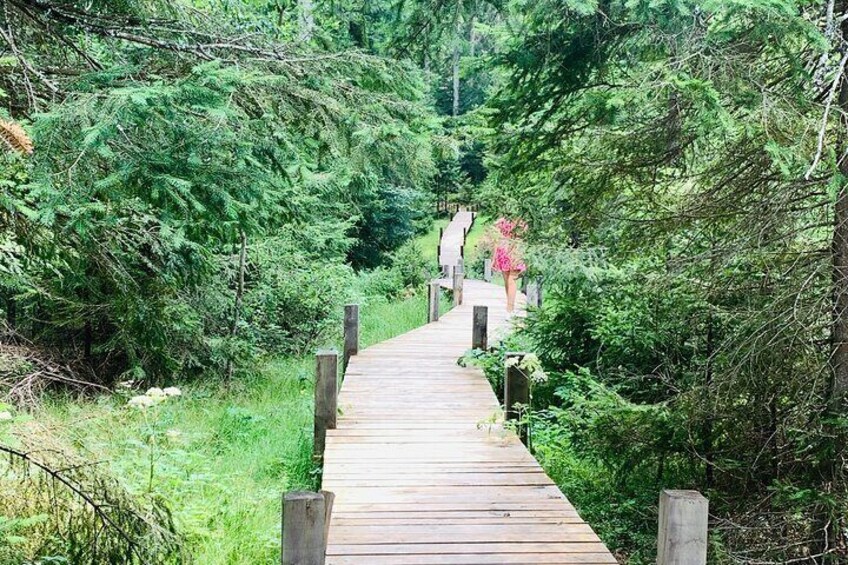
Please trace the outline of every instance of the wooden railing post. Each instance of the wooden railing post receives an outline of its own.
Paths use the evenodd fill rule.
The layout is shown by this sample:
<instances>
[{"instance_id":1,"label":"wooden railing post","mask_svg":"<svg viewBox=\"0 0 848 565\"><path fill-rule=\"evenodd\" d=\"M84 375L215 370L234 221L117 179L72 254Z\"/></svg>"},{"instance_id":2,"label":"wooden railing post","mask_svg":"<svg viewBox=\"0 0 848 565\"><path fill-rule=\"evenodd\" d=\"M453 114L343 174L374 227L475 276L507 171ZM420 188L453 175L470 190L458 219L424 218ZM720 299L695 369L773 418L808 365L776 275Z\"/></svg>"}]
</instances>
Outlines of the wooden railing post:
<instances>
[{"instance_id":1,"label":"wooden railing post","mask_svg":"<svg viewBox=\"0 0 848 565\"><path fill-rule=\"evenodd\" d=\"M283 498L282 521L282 565L324 565L329 528L329 521L334 498L333 493L323 491L320 493L299 491L286 493Z\"/></svg>"},{"instance_id":2,"label":"wooden railing post","mask_svg":"<svg viewBox=\"0 0 848 565\"><path fill-rule=\"evenodd\" d=\"M492 268L492 259L487 257L484 261L484 272L483 274L485 282L491 282L493 277Z\"/></svg>"},{"instance_id":3,"label":"wooden railing post","mask_svg":"<svg viewBox=\"0 0 848 565\"><path fill-rule=\"evenodd\" d=\"M454 306L461 306L463 299L463 291L464 271L462 265L458 264L454 269L453 276L453 300Z\"/></svg>"},{"instance_id":4,"label":"wooden railing post","mask_svg":"<svg viewBox=\"0 0 848 565\"><path fill-rule=\"evenodd\" d=\"M544 289L543 283L543 279L540 275L536 280L537 290L537 302L536 306L540 309L543 305L543 301L544 295L543 289Z\"/></svg>"},{"instance_id":5,"label":"wooden railing post","mask_svg":"<svg viewBox=\"0 0 848 565\"><path fill-rule=\"evenodd\" d=\"M338 353L333 350L323 350L316 353L316 373L314 399L314 456L318 459L322 459L325 447L327 430L336 429L338 378Z\"/></svg>"},{"instance_id":6,"label":"wooden railing post","mask_svg":"<svg viewBox=\"0 0 848 565\"><path fill-rule=\"evenodd\" d=\"M663 490L660 496L659 509L659 524L657 565L705 565L707 561L708 507L708 500L697 491L685 490Z\"/></svg>"},{"instance_id":7,"label":"wooden railing post","mask_svg":"<svg viewBox=\"0 0 848 565\"><path fill-rule=\"evenodd\" d=\"M541 277L537 277L527 282L527 304L533 307L540 308L542 305L542 281Z\"/></svg>"},{"instance_id":8,"label":"wooden railing post","mask_svg":"<svg viewBox=\"0 0 848 565\"><path fill-rule=\"evenodd\" d=\"M440 311L440 299L441 289L439 280L429 282L428 291L428 323L439 321Z\"/></svg>"},{"instance_id":9,"label":"wooden railing post","mask_svg":"<svg viewBox=\"0 0 848 565\"><path fill-rule=\"evenodd\" d=\"M351 357L358 354L359 346L359 306L356 304L350 304L345 306L344 313L344 339L343 362L343 370L347 369Z\"/></svg>"},{"instance_id":10,"label":"wooden railing post","mask_svg":"<svg viewBox=\"0 0 848 565\"><path fill-rule=\"evenodd\" d=\"M516 421L521 419L522 414L516 405L529 406L530 400L529 380L520 368L519 365L526 354L522 352L507 352L505 358L504 404L506 421ZM528 430L526 425L519 425L518 434L522 442L527 446L528 436Z\"/></svg>"},{"instance_id":11,"label":"wooden railing post","mask_svg":"<svg viewBox=\"0 0 848 565\"><path fill-rule=\"evenodd\" d=\"M487 346L488 307L476 305L473 308L472 346L472 349L477 349L486 350Z\"/></svg>"}]
</instances>

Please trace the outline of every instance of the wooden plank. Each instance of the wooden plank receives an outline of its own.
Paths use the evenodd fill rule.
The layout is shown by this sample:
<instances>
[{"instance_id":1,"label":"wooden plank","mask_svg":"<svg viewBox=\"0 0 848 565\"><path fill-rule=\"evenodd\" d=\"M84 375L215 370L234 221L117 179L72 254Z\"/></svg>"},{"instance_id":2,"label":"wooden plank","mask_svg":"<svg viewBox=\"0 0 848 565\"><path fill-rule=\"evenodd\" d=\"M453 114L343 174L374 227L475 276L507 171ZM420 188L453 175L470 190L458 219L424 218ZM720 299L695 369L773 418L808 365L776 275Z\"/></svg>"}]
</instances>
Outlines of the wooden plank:
<instances>
[{"instance_id":1,"label":"wooden plank","mask_svg":"<svg viewBox=\"0 0 848 565\"><path fill-rule=\"evenodd\" d=\"M390 555L394 556L403 555L428 554L501 554L546 553L572 554L583 553L599 553L608 552L603 544L599 542L578 542L570 543L566 542L552 543L537 542L531 543L494 543L469 543L465 544L449 543L440 544L436 543L428 544L395 544L391 543L371 544L333 544L328 547L328 556L347 555ZM453 563L447 560L442 563ZM369 563L367 560L360 563Z\"/></svg>"},{"instance_id":2,"label":"wooden plank","mask_svg":"<svg viewBox=\"0 0 848 565\"><path fill-rule=\"evenodd\" d=\"M486 554L471 554L453 553L404 555L402 561L403 565L438 565L448 563L455 565L557 565L609 565L617 563L607 551L596 553L570 553L566 554L556 553ZM328 557L327 563L333 565L350 565L366 563L370 565L398 565L399 561L397 555L347 555Z\"/></svg>"}]
</instances>

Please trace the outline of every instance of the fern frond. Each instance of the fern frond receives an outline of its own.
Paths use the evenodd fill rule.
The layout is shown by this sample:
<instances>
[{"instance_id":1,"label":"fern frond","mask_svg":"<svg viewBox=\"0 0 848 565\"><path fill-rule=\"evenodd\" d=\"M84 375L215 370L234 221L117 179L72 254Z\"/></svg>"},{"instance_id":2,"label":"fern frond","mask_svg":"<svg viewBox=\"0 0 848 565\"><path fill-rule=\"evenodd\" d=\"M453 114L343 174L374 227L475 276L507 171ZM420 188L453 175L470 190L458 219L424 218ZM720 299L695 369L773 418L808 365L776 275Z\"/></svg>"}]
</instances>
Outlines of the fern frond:
<instances>
[{"instance_id":1,"label":"fern frond","mask_svg":"<svg viewBox=\"0 0 848 565\"><path fill-rule=\"evenodd\" d=\"M10 151L23 153L28 155L33 152L33 145L31 140L21 126L13 122L7 121L0 119L0 138Z\"/></svg>"}]
</instances>

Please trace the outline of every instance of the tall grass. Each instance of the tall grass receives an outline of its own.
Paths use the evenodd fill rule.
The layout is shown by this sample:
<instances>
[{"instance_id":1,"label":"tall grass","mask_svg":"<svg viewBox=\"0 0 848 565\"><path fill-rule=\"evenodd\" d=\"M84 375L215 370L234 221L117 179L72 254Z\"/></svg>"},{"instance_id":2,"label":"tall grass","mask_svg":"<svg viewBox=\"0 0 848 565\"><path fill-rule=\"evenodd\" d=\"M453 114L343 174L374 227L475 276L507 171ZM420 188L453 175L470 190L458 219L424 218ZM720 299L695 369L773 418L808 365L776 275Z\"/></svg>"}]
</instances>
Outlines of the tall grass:
<instances>
[{"instance_id":1,"label":"tall grass","mask_svg":"<svg viewBox=\"0 0 848 565\"><path fill-rule=\"evenodd\" d=\"M315 488L318 472L312 461L313 357L269 359L258 374L233 381L229 386L199 382L182 386L182 395L145 412L126 407L128 395L106 395L93 399L52 398L33 416L64 444L73 445L125 484L132 492L164 497L173 511L178 528L187 538L188 552L198 564L244 564L279 563L280 497L286 490ZM397 336L426 322L427 297L422 291L397 301L369 297L361 306L361 347ZM443 298L442 311L449 309L447 298Z\"/></svg>"},{"instance_id":2,"label":"tall grass","mask_svg":"<svg viewBox=\"0 0 848 565\"><path fill-rule=\"evenodd\" d=\"M449 223L449 219L445 218L437 218L434 222L429 231L417 240L422 251L422 255L425 259L428 265L436 265L437 261L437 248L439 244L439 232L441 228L445 228Z\"/></svg>"}]
</instances>

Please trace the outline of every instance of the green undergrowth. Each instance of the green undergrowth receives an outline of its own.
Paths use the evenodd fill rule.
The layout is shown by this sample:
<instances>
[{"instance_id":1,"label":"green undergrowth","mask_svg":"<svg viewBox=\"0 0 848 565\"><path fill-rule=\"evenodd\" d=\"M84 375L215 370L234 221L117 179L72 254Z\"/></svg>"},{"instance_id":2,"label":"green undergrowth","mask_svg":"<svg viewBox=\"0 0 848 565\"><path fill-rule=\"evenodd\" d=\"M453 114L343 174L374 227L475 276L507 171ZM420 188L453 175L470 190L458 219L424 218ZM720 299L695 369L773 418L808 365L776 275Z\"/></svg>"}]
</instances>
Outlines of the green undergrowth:
<instances>
[{"instance_id":1,"label":"green undergrowth","mask_svg":"<svg viewBox=\"0 0 848 565\"><path fill-rule=\"evenodd\" d=\"M86 400L55 396L48 398L27 423L16 426L19 437L33 443L41 433L60 445L71 447L106 474L116 477L133 495L162 497L173 512L175 523L194 562L208 564L251 564L279 562L280 496L287 490L317 488L318 470L312 462L312 411L314 358L310 355L267 359L256 374L242 376L228 383L198 381L180 385L181 394L144 411L127 407L128 400L140 391L126 387L125 391ZM426 322L427 295L422 287L395 298L368 296L360 298L362 348L404 333ZM34 544L33 532L22 526L19 537ZM340 347L340 334L326 340L323 346ZM442 311L449 309L447 297L443 294Z\"/></svg>"},{"instance_id":2,"label":"green undergrowth","mask_svg":"<svg viewBox=\"0 0 848 565\"><path fill-rule=\"evenodd\" d=\"M437 218L434 222L429 231L418 240L422 251L422 256L429 265L436 265L437 261L437 249L439 242L439 236L440 230L446 227L449 223L449 218Z\"/></svg>"}]
</instances>

